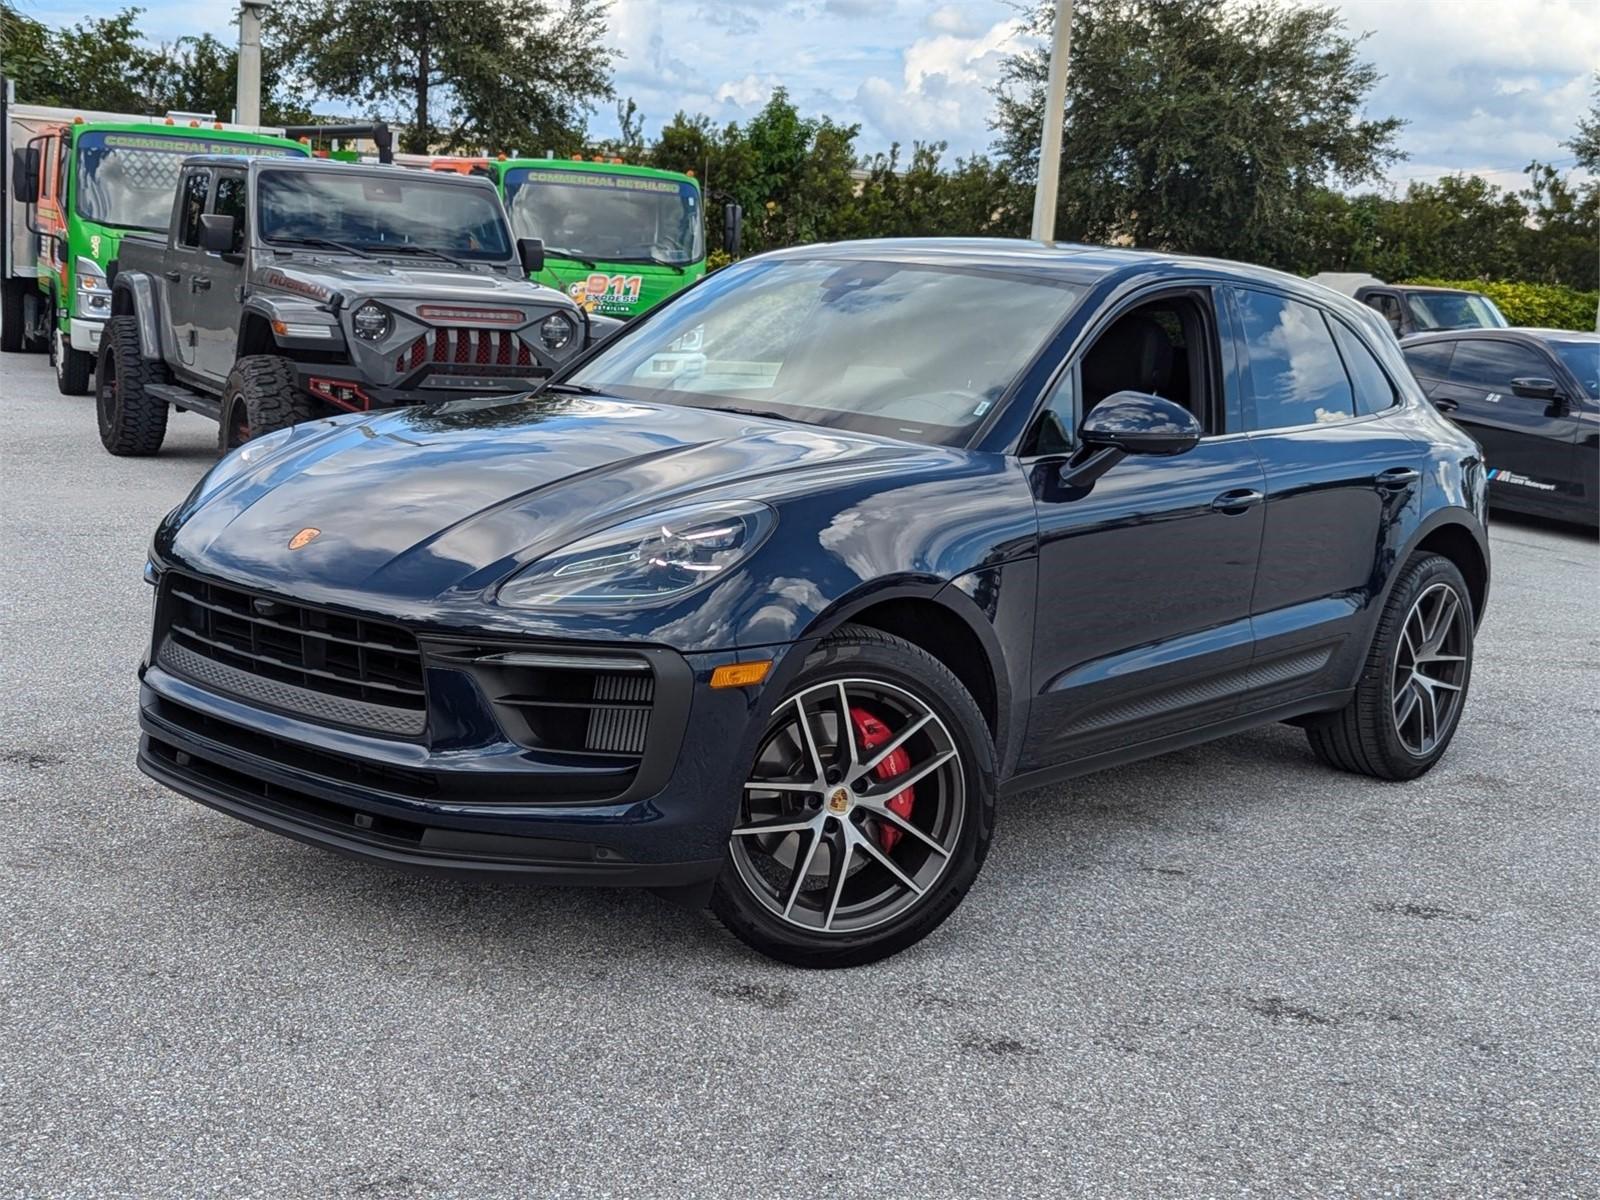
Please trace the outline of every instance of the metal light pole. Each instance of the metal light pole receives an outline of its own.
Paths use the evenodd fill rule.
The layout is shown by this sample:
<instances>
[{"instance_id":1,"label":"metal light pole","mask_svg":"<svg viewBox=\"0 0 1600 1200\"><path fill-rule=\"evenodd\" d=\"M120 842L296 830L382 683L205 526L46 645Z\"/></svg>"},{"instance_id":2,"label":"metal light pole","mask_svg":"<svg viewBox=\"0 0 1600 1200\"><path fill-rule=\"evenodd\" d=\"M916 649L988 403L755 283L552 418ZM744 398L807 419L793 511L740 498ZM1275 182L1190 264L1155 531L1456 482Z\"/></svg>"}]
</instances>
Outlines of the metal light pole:
<instances>
[{"instance_id":1,"label":"metal light pole","mask_svg":"<svg viewBox=\"0 0 1600 1200\"><path fill-rule=\"evenodd\" d=\"M241 0L239 26L240 30L237 60L236 122L249 126L258 126L260 122L261 61L260 50L261 12L270 6L270 0Z\"/></svg>"},{"instance_id":2,"label":"metal light pole","mask_svg":"<svg viewBox=\"0 0 1600 1200\"><path fill-rule=\"evenodd\" d=\"M1055 27L1048 73L1031 237L1041 241L1054 240L1060 161L1065 110L1065 98L1070 48L1073 2L1069 0L1056 0Z\"/></svg>"}]
</instances>

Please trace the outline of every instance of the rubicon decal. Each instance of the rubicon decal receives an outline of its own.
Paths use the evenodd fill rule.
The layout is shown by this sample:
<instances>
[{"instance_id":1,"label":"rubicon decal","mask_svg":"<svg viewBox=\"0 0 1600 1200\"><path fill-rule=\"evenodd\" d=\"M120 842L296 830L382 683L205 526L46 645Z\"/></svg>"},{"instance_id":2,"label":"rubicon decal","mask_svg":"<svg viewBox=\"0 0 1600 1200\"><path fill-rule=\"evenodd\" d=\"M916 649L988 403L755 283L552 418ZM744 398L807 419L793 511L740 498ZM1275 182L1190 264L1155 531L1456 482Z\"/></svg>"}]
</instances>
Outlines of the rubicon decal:
<instances>
[{"instance_id":1,"label":"rubicon decal","mask_svg":"<svg viewBox=\"0 0 1600 1200\"><path fill-rule=\"evenodd\" d=\"M1556 491L1556 484L1535 479L1502 469L1492 469L1487 472L1487 477L1490 481L1542 491L1551 492Z\"/></svg>"}]
</instances>

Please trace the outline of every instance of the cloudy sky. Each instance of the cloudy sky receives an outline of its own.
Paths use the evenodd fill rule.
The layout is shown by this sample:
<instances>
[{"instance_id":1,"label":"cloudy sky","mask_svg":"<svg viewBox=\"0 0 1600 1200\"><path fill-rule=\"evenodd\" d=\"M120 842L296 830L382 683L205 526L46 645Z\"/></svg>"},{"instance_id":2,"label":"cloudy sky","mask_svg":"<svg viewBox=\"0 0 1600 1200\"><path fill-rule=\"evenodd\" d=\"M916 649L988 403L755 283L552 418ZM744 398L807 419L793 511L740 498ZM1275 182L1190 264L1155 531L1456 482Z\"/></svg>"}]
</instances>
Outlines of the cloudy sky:
<instances>
[{"instance_id":1,"label":"cloudy sky","mask_svg":"<svg viewBox=\"0 0 1600 1200\"><path fill-rule=\"evenodd\" d=\"M998 0L612 0L611 39L624 56L617 65L615 87L638 102L651 134L679 108L709 113L720 121L747 118L782 83L803 110L861 124L861 150L885 149L892 141L945 140L956 154L988 148L991 95L1002 58L1020 43L1016 5ZM1600 65L1600 23L1592 0L1335 0L1352 30L1371 33L1364 51L1385 77L1370 101L1372 114L1401 116L1410 121L1399 142L1410 157L1390 172L1393 185L1463 169L1514 185L1532 157L1569 168L1571 155L1562 145L1588 104L1589 75ZM146 30L164 40L195 31L196 5L144 0ZM20 0L20 8L52 24L115 11L121 4L94 0ZM232 40L228 4L202 5L199 27ZM597 113L591 127L599 134L615 131L615 117L608 106Z\"/></svg>"}]
</instances>

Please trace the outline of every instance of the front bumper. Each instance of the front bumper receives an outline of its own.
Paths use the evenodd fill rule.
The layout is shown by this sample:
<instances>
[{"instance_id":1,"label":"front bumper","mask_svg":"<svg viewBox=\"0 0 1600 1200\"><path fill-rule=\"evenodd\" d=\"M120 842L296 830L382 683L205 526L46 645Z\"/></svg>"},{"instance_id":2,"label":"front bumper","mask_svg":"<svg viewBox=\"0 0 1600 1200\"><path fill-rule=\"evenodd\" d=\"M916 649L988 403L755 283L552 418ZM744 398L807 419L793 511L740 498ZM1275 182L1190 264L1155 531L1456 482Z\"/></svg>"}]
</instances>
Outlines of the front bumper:
<instances>
[{"instance_id":1,"label":"front bumper","mask_svg":"<svg viewBox=\"0 0 1600 1200\"><path fill-rule=\"evenodd\" d=\"M446 661L428 660L428 730L418 739L373 735L266 708L209 689L154 662L141 669L139 767L150 777L184 796L261 827L340 853L435 874L518 878L551 884L683 888L710 881L720 869L748 761L765 716L761 689L710 690L710 671L742 656L730 653L682 656L681 688L682 720L664 720L636 770L626 776L529 749L506 735L479 683Z\"/></svg>"},{"instance_id":2,"label":"front bumper","mask_svg":"<svg viewBox=\"0 0 1600 1200\"><path fill-rule=\"evenodd\" d=\"M69 322L69 341L72 349L98 354L105 323L101 320L72 317Z\"/></svg>"}]
</instances>

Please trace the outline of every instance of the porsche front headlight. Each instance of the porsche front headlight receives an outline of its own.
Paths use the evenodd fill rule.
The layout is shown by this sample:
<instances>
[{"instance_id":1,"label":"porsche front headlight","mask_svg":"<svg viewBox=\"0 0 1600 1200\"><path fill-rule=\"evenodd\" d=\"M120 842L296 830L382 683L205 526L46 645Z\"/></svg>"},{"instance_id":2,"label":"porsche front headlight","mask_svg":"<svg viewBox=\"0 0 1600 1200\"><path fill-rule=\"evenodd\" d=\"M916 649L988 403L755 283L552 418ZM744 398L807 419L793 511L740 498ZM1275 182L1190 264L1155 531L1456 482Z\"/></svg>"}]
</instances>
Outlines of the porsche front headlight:
<instances>
[{"instance_id":1,"label":"porsche front headlight","mask_svg":"<svg viewBox=\"0 0 1600 1200\"><path fill-rule=\"evenodd\" d=\"M770 535L778 520L774 510L755 501L715 501L681 506L626 522L572 543L530 564L500 588L498 602L511 607L562 610L654 604L679 598L709 584L749 557Z\"/></svg>"}]
</instances>

